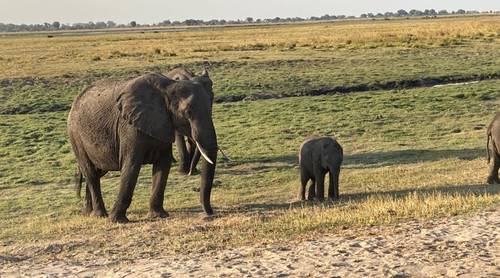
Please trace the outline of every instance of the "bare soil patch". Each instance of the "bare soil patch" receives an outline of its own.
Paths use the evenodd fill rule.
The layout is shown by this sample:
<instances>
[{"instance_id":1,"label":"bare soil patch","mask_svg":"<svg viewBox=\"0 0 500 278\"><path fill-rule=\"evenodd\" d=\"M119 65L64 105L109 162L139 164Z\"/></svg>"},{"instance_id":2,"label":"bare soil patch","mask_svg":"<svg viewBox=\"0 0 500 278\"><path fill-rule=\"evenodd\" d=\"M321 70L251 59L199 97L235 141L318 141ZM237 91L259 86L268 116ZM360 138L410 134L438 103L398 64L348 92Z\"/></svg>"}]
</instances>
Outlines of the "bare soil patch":
<instances>
[{"instance_id":1,"label":"bare soil patch","mask_svg":"<svg viewBox=\"0 0 500 278\"><path fill-rule=\"evenodd\" d=\"M413 221L387 226L372 227L336 235L322 235L319 239L264 246L235 248L217 252L201 253L126 261L111 261L106 258L78 264L64 261L54 261L48 264L37 264L36 258L25 260L4 255L0 256L0 273L3 277L16 276L33 276L64 277L70 275L89 277L201 277L285 277L289 276L302 277L432 277L436 276L447 277L492 277L500 274L500 245L498 240L500 232L500 206L471 215L425 221Z\"/></svg>"}]
</instances>

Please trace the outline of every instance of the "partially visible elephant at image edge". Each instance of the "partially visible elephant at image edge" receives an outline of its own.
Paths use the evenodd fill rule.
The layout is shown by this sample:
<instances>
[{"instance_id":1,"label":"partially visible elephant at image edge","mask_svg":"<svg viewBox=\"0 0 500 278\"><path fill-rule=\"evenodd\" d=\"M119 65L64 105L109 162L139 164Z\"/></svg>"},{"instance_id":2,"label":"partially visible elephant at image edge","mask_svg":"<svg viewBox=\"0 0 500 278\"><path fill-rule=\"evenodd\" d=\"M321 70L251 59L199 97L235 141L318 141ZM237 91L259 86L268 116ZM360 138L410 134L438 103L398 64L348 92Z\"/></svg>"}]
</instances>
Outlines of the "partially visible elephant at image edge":
<instances>
[{"instance_id":1,"label":"partially visible elephant at image edge","mask_svg":"<svg viewBox=\"0 0 500 278\"><path fill-rule=\"evenodd\" d=\"M301 144L299 154L299 164L301 184L299 196L301 200L306 200L305 192L308 181L312 180L308 192L307 200L317 200L322 201L324 198L324 181L326 173L329 173L328 200L339 200L339 180L340 170L343 159L343 150L340 144L334 138L328 137L309 137Z\"/></svg>"},{"instance_id":2,"label":"partially visible elephant at image edge","mask_svg":"<svg viewBox=\"0 0 500 278\"><path fill-rule=\"evenodd\" d=\"M499 148L500 144L500 112L497 112L487 129L487 141L488 163L490 164L489 175L487 179L487 184L499 184L500 182L498 175L498 173L500 166L500 152Z\"/></svg>"},{"instance_id":3,"label":"partially visible elephant at image edge","mask_svg":"<svg viewBox=\"0 0 500 278\"><path fill-rule=\"evenodd\" d=\"M82 175L86 181L86 198L84 213L103 217L108 215L102 198L100 178L109 171L121 171L119 194L109 216L113 222L128 222L126 212L130 204L142 164L152 164L152 185L149 214L152 217L168 217L163 205L165 189L172 161L172 146L176 131L193 139L204 158L201 173L200 200L205 212L209 215L213 214L210 198L215 171L218 147L216 134L212 118L211 101L202 82L209 80L208 73L200 82L188 81L174 81L160 74L151 73L123 82L112 83L98 82L81 93L73 102L68 118L68 135L81 173L78 191L81 187Z\"/></svg>"}]
</instances>

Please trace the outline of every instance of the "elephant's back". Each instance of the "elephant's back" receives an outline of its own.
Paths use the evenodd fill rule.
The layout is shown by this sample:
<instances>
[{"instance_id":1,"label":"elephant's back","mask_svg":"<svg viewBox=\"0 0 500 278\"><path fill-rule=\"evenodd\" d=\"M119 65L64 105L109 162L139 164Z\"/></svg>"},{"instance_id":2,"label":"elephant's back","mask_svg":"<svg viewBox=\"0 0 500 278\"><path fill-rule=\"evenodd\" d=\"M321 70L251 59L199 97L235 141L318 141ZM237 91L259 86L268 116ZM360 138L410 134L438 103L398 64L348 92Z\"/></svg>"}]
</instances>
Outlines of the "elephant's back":
<instances>
[{"instance_id":1,"label":"elephant's back","mask_svg":"<svg viewBox=\"0 0 500 278\"><path fill-rule=\"evenodd\" d=\"M302 157L308 156L313 153L315 149L319 148L323 145L328 145L333 146L336 150L336 152L343 153L343 149L342 148L335 138L326 136L321 137L319 136L311 136L306 138L300 146L299 155L299 164L302 159Z\"/></svg>"},{"instance_id":2,"label":"elephant's back","mask_svg":"<svg viewBox=\"0 0 500 278\"><path fill-rule=\"evenodd\" d=\"M300 146L299 151L299 164L302 164L304 158L311 156L314 146L317 142L318 136L309 136L304 140Z\"/></svg>"},{"instance_id":3,"label":"elephant's back","mask_svg":"<svg viewBox=\"0 0 500 278\"><path fill-rule=\"evenodd\" d=\"M101 143L115 137L115 130L119 112L116 103L116 99L120 91L124 84L116 82L97 82L83 91L74 101L68 116L68 130L70 136L77 137L81 140L91 143Z\"/></svg>"},{"instance_id":4,"label":"elephant's back","mask_svg":"<svg viewBox=\"0 0 500 278\"><path fill-rule=\"evenodd\" d=\"M493 133L491 132L495 133L496 131L496 133L500 132L500 112L497 112L496 114L490 123L487 130L488 134Z\"/></svg>"}]
</instances>

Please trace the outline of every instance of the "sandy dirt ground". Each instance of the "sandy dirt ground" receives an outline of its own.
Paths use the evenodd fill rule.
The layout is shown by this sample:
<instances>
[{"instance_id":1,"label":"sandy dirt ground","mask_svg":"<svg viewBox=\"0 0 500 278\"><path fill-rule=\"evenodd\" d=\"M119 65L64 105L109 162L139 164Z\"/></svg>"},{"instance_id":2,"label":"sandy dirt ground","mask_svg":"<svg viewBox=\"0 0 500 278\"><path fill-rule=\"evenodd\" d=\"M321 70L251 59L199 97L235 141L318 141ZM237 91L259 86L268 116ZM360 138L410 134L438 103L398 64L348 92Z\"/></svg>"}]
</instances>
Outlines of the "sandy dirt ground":
<instances>
[{"instance_id":1,"label":"sandy dirt ground","mask_svg":"<svg viewBox=\"0 0 500 278\"><path fill-rule=\"evenodd\" d=\"M135 260L126 264L106 261L95 261L77 265L66 262L53 262L49 264L40 265L33 261L24 261L16 263L3 263L0 256L0 277L67 277L71 276L88 277L286 277L472 277L500 277L500 206L476 214L422 222L412 221L389 226L368 228L356 236L336 235L323 235L320 239L285 244L254 247L244 247L209 253L184 255Z\"/></svg>"}]
</instances>

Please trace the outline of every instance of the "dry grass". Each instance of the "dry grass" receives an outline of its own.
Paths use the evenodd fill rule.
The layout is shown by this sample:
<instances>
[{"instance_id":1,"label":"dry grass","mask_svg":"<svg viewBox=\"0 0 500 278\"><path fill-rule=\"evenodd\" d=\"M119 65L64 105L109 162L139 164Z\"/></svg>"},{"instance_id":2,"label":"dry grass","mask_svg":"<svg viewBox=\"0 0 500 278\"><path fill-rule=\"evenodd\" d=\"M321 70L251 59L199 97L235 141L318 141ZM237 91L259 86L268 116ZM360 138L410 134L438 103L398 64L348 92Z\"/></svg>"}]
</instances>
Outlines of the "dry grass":
<instances>
[{"instance_id":1,"label":"dry grass","mask_svg":"<svg viewBox=\"0 0 500 278\"><path fill-rule=\"evenodd\" d=\"M360 48L367 49L382 47L401 47L422 48L458 45L471 41L497 42L500 35L500 21L498 15L485 17L470 17L447 19L380 21L306 24L261 27L198 29L186 31L155 33L88 35L81 36L77 35L48 38L44 36L9 36L0 38L0 78L10 78L24 76L50 76L68 73L83 73L122 69L135 69L162 64L187 63L206 59L227 60L249 59L262 60L274 59L277 55L282 59L302 57L321 57L325 55L320 51Z\"/></svg>"}]
</instances>

